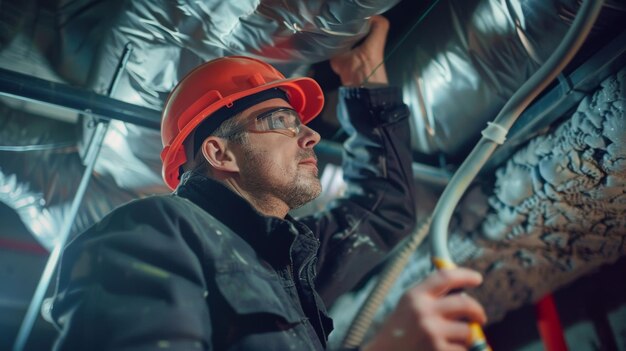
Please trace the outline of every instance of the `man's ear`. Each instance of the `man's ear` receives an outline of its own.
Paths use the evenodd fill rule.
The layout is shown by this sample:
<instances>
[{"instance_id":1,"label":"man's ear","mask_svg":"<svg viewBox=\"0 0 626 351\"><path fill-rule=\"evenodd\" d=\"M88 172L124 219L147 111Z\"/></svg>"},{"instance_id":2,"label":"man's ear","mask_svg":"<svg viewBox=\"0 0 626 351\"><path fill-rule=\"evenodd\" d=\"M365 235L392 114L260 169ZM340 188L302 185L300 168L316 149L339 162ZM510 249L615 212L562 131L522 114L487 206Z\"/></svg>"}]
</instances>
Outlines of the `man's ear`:
<instances>
[{"instance_id":1,"label":"man's ear","mask_svg":"<svg viewBox=\"0 0 626 351\"><path fill-rule=\"evenodd\" d=\"M201 150L203 155L212 168L219 171L228 172L240 172L234 155L228 145L227 141L221 138L210 136L204 140L201 146Z\"/></svg>"}]
</instances>

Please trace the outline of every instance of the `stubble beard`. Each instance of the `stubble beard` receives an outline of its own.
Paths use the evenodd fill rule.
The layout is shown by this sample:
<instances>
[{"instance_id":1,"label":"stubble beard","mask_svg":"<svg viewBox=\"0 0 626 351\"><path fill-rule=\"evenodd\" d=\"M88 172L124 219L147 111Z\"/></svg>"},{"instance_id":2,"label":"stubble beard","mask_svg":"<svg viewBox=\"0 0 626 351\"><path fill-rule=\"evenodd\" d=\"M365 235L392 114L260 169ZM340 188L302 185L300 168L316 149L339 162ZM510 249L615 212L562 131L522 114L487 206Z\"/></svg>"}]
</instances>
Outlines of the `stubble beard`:
<instances>
[{"instance_id":1,"label":"stubble beard","mask_svg":"<svg viewBox=\"0 0 626 351\"><path fill-rule=\"evenodd\" d=\"M240 168L241 173L247 180L249 187L251 193L255 193L261 198L270 196L281 200L291 209L296 209L306 204L319 196L321 192L321 184L319 179L317 173L307 169L304 170L298 166L297 171L290 179L279 181L266 176L277 171L287 177L289 174L286 169L281 169L274 161L251 149L246 148L245 153L245 166ZM314 156L313 150L301 150L298 154L296 162Z\"/></svg>"},{"instance_id":2,"label":"stubble beard","mask_svg":"<svg viewBox=\"0 0 626 351\"><path fill-rule=\"evenodd\" d=\"M305 175L296 177L290 187L288 187L291 191L287 192L284 200L291 209L296 209L308 203L318 197L321 192L321 184L319 179L316 174L309 173Z\"/></svg>"}]
</instances>

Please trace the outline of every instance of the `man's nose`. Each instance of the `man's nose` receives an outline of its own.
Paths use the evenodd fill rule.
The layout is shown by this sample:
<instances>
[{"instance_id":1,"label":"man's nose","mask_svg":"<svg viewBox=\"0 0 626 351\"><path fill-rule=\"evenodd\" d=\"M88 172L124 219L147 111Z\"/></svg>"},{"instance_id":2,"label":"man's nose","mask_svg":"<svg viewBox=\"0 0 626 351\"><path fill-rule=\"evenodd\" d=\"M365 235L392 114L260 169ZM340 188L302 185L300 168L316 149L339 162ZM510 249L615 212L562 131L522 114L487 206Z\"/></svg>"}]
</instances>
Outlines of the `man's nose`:
<instances>
[{"instance_id":1,"label":"man's nose","mask_svg":"<svg viewBox=\"0 0 626 351\"><path fill-rule=\"evenodd\" d=\"M301 125L300 128L299 145L303 148L312 148L320 142L321 136L315 131L309 127L305 125Z\"/></svg>"}]
</instances>

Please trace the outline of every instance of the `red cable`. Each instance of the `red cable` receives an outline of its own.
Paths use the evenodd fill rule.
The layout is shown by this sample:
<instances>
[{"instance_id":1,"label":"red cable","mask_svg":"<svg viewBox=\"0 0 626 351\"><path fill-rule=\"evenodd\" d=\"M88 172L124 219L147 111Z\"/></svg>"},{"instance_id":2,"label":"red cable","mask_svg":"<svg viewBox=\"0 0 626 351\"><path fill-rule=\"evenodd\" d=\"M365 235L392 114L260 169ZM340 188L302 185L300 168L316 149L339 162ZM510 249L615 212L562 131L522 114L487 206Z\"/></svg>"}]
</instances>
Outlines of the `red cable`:
<instances>
[{"instance_id":1,"label":"red cable","mask_svg":"<svg viewBox=\"0 0 626 351\"><path fill-rule=\"evenodd\" d=\"M0 238L0 249L3 249L28 253L32 254L43 255L47 255L49 254L48 250L47 250L40 245L35 243L18 240L8 238Z\"/></svg>"},{"instance_id":2,"label":"red cable","mask_svg":"<svg viewBox=\"0 0 626 351\"><path fill-rule=\"evenodd\" d=\"M566 351L568 350L563 331L552 294L548 294L535 304L537 327L546 351Z\"/></svg>"}]
</instances>

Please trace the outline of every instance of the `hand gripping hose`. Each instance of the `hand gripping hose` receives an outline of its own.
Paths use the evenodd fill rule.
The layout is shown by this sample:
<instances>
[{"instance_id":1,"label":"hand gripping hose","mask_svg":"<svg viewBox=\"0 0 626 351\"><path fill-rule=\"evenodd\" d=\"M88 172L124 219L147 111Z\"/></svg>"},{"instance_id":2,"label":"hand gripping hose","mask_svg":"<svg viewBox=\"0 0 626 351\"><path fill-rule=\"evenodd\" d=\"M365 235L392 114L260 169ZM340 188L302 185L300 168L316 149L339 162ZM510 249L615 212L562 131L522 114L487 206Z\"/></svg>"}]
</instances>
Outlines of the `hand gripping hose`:
<instances>
[{"instance_id":1,"label":"hand gripping hose","mask_svg":"<svg viewBox=\"0 0 626 351\"><path fill-rule=\"evenodd\" d=\"M431 246L433 262L438 269L450 269L456 266L453 261L447 246L448 235L447 231L454 209L465 191L499 144L503 143L509 130L515 121L533 100L554 80L571 60L585 41L603 5L603 0L585 0L580 9L572 25L557 48L548 59L518 90L505 105L493 121L483 130L482 137L454 175L436 205L432 218ZM389 290L409 260L411 255L419 245L429 230L430 219L419 225L417 230L401 244L402 246L394 256L390 258L383 273L350 327L342 344L342 348L355 348L361 344L377 310ZM490 350L480 326L473 322L470 326L472 330L470 345L470 351Z\"/></svg>"},{"instance_id":2,"label":"hand gripping hose","mask_svg":"<svg viewBox=\"0 0 626 351\"><path fill-rule=\"evenodd\" d=\"M378 281L365 302L357 314L342 343L342 349L353 349L358 347L361 343L369 327L378 308L393 285L395 281L406 265L410 257L426 236L430 227L430 217L417 227L417 231L410 235L401 245L398 251L387 263Z\"/></svg>"}]
</instances>

